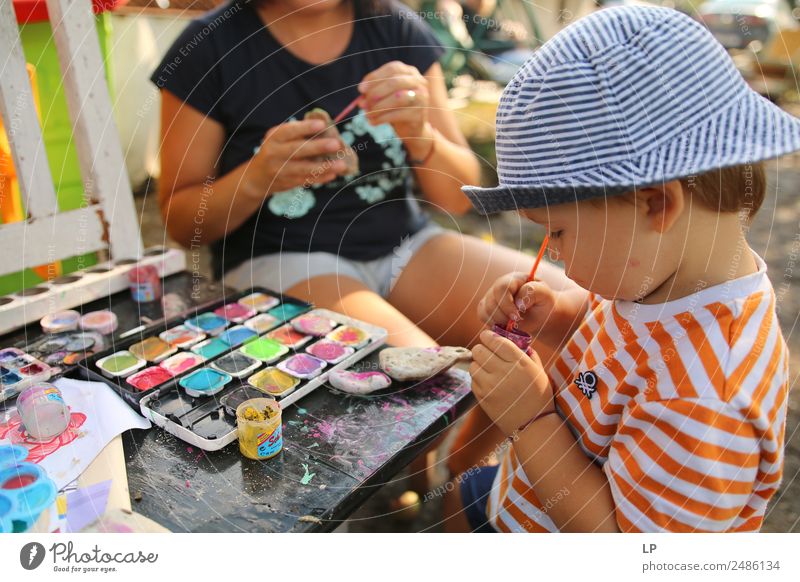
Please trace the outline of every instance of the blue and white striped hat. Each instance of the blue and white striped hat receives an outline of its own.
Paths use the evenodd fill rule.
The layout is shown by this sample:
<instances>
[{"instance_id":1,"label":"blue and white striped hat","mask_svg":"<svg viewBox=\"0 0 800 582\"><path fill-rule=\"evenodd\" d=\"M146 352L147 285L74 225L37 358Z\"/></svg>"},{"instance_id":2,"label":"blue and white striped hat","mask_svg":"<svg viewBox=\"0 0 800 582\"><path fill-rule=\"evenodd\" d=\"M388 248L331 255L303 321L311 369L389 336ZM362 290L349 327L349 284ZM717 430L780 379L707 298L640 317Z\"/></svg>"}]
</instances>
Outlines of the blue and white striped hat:
<instances>
[{"instance_id":1,"label":"blue and white striped hat","mask_svg":"<svg viewBox=\"0 0 800 582\"><path fill-rule=\"evenodd\" d=\"M724 167L769 159L800 149L800 122L750 89L725 51L702 24L675 10L657 7L629 6L601 10L570 25L541 47L518 71L501 96L496 118L499 186L493 188L463 187L479 214L538 207L624 193L639 188Z\"/></svg>"}]
</instances>

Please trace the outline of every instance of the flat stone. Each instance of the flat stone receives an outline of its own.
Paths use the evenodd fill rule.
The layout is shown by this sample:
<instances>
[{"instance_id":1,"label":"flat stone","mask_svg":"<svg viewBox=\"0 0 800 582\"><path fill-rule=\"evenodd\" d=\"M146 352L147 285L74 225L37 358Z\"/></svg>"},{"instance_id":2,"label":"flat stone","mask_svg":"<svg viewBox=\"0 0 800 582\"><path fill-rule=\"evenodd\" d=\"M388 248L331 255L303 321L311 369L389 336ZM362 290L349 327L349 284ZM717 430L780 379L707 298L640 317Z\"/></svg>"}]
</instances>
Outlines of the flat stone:
<instances>
[{"instance_id":1,"label":"flat stone","mask_svg":"<svg viewBox=\"0 0 800 582\"><path fill-rule=\"evenodd\" d=\"M332 155L326 156L319 156L318 158L323 161L335 162L339 159L344 159L346 166L345 175L351 175L359 172L359 159L355 150L351 147L346 145L342 139L340 134L330 115L324 110L319 108L315 108L305 114L304 119L309 120L317 119L325 122L326 129L317 137L324 138L331 138L338 139L341 143L341 150Z\"/></svg>"},{"instance_id":2,"label":"flat stone","mask_svg":"<svg viewBox=\"0 0 800 582\"><path fill-rule=\"evenodd\" d=\"M363 395L387 388L392 384L391 379L383 373L376 371L370 371L358 372L343 370L332 370L329 375L328 379L330 384L337 389L347 393Z\"/></svg>"},{"instance_id":3,"label":"flat stone","mask_svg":"<svg viewBox=\"0 0 800 582\"><path fill-rule=\"evenodd\" d=\"M445 371L459 361L466 360L471 360L472 356L471 352L468 348L443 346L445 347L417 348L409 347L384 349L380 354L380 368L392 378L399 381L414 381L427 379Z\"/></svg>"}]
</instances>

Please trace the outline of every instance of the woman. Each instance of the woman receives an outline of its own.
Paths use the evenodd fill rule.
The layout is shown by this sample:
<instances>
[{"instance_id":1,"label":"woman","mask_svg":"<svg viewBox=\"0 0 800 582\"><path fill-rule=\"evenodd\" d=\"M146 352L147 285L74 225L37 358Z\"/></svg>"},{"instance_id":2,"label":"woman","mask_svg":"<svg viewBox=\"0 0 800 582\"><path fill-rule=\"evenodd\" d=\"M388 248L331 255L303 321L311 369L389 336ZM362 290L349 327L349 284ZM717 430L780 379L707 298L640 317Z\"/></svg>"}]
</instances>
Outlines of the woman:
<instances>
[{"instance_id":1,"label":"woman","mask_svg":"<svg viewBox=\"0 0 800 582\"><path fill-rule=\"evenodd\" d=\"M152 78L162 93L162 171L159 194L160 207L171 237L189 247L211 244L215 275L238 289L260 284L387 328L393 345L471 345L482 327L476 315L476 302L499 275L530 268L530 257L434 226L411 194L412 177L417 183L427 206L458 215L470 207L460 185L479 182L479 166L449 109L441 69L436 61L442 49L419 17L395 3L347 0L235 0L195 20L177 40ZM318 137L323 127L303 119L306 112L318 106L334 116L360 95L362 105L337 125L344 143L358 154L360 170L347 176L339 140ZM565 280L558 270L543 268L541 277L557 288Z\"/></svg>"}]
</instances>

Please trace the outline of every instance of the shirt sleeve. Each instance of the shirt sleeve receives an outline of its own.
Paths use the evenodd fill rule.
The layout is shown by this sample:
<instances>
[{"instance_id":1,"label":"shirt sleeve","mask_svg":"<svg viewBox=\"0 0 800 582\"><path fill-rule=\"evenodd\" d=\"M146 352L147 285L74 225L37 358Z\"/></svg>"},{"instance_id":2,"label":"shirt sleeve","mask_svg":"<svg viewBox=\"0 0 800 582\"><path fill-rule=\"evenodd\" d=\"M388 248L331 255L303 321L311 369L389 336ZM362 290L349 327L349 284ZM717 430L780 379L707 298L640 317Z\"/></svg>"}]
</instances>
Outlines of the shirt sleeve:
<instances>
[{"instance_id":1,"label":"shirt sleeve","mask_svg":"<svg viewBox=\"0 0 800 582\"><path fill-rule=\"evenodd\" d=\"M165 89L203 114L217 121L222 122L220 103L224 91L220 73L221 60L218 56L214 45L213 32L202 19L190 22L168 50L161 62L149 78L159 90Z\"/></svg>"},{"instance_id":2,"label":"shirt sleeve","mask_svg":"<svg viewBox=\"0 0 800 582\"><path fill-rule=\"evenodd\" d=\"M428 24L423 21L418 14L408 7L397 2L392 2L392 17L396 22L394 44L397 59L416 68L423 74L444 55L445 50Z\"/></svg>"},{"instance_id":3,"label":"shirt sleeve","mask_svg":"<svg viewBox=\"0 0 800 582\"><path fill-rule=\"evenodd\" d=\"M730 404L710 399L674 399L638 403L627 411L611 444L609 455L603 469L609 481L615 503L617 521L621 531L646 532L724 532L747 526L747 518L758 511L750 506L757 483L762 480L761 437L753 426Z\"/></svg>"}]
</instances>

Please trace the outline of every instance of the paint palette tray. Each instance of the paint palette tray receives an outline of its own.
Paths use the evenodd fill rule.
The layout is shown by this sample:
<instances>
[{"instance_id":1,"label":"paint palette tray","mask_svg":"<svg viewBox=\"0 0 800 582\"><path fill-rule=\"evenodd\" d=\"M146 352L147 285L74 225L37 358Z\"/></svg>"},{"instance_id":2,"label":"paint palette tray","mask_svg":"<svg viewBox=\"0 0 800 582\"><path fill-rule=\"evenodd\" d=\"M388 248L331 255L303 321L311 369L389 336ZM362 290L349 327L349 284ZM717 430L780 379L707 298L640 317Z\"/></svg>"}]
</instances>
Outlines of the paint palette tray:
<instances>
[{"instance_id":1,"label":"paint palette tray","mask_svg":"<svg viewBox=\"0 0 800 582\"><path fill-rule=\"evenodd\" d=\"M17 348L2 348L0 352L0 402L16 396L23 390L33 384L39 382L47 381L54 372L53 368L29 354Z\"/></svg>"},{"instance_id":2,"label":"paint palette tray","mask_svg":"<svg viewBox=\"0 0 800 582\"><path fill-rule=\"evenodd\" d=\"M102 334L92 331L83 331L78 330L52 334L47 334L24 348L27 353L62 372L79 361L95 353L105 350L107 341Z\"/></svg>"},{"instance_id":3,"label":"paint palette tray","mask_svg":"<svg viewBox=\"0 0 800 582\"><path fill-rule=\"evenodd\" d=\"M187 383L189 378L185 375L146 393L139 402L141 413L158 426L190 444L209 451L219 450L237 439L235 404L255 395L277 399L284 409L324 384L331 370L349 368L385 344L387 330L325 309L315 309L290 318L288 322L262 334L235 349L207 360L201 369L227 376L228 380L222 388L213 387L214 392L208 396L197 396ZM331 350L331 333L338 331L342 342L337 350ZM316 350L318 354L330 358L328 362L311 355L317 343L326 346L326 350ZM304 326L311 323L317 327ZM307 333L310 328L314 335Z\"/></svg>"},{"instance_id":4,"label":"paint palette tray","mask_svg":"<svg viewBox=\"0 0 800 582\"><path fill-rule=\"evenodd\" d=\"M255 288L241 292L227 295L223 299L207 304L195 311L185 313L121 339L112 338L105 350L96 352L78 363L81 373L86 379L106 382L133 408L140 412L139 400L158 389L177 385L184 377L241 348L244 343L257 339L259 333L233 320L259 310L250 307L254 296L263 298L255 304L266 309L263 314L274 319L272 327L261 325L262 334L268 333L288 320L312 309L311 304L262 288ZM237 305L240 298L249 301L240 310ZM214 312L231 314L230 320Z\"/></svg>"}]
</instances>

